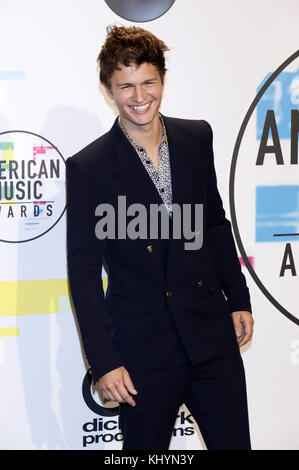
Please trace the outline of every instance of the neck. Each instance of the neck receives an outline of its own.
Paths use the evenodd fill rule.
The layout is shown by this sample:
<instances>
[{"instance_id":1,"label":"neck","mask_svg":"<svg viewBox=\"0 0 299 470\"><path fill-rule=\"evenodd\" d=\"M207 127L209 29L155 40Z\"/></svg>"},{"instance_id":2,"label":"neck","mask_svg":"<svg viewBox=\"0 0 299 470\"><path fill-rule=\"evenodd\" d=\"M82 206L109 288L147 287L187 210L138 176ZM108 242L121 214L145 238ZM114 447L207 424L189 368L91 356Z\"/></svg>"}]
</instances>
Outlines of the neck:
<instances>
[{"instance_id":1,"label":"neck","mask_svg":"<svg viewBox=\"0 0 299 470\"><path fill-rule=\"evenodd\" d=\"M134 140L139 146L146 148L152 148L160 145L163 134L163 127L158 113L153 120L149 124L137 126L127 120L123 120L121 116L119 118L122 125L126 131Z\"/></svg>"}]
</instances>

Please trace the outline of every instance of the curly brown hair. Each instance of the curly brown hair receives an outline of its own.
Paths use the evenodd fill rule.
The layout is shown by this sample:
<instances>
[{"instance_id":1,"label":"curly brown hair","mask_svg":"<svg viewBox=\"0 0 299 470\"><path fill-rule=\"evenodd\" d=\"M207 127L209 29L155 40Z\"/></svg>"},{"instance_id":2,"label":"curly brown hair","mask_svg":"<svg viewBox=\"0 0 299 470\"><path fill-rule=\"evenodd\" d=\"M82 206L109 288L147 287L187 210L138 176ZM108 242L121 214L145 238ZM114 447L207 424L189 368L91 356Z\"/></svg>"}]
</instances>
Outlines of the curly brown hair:
<instances>
[{"instance_id":1,"label":"curly brown hair","mask_svg":"<svg viewBox=\"0 0 299 470\"><path fill-rule=\"evenodd\" d=\"M110 89L110 79L118 64L128 66L133 63L138 66L145 62L151 63L157 67L162 81L166 70L164 52L169 50L165 43L150 32L139 27L134 26L128 27L111 25L107 27L107 36L105 41L97 58L97 62L100 68L99 79Z\"/></svg>"}]
</instances>

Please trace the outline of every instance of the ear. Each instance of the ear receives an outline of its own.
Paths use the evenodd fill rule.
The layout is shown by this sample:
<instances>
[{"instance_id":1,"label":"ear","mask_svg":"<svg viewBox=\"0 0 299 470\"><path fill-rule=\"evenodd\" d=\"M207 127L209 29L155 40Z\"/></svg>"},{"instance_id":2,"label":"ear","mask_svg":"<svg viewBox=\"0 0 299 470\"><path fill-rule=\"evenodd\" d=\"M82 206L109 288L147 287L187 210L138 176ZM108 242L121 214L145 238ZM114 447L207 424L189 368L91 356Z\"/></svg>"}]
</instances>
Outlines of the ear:
<instances>
[{"instance_id":1,"label":"ear","mask_svg":"<svg viewBox=\"0 0 299 470\"><path fill-rule=\"evenodd\" d=\"M164 71L163 76L163 80L162 84L163 90L164 90L166 75L166 71Z\"/></svg>"},{"instance_id":2,"label":"ear","mask_svg":"<svg viewBox=\"0 0 299 470\"><path fill-rule=\"evenodd\" d=\"M101 84L104 88L106 92L110 99L113 99L113 95L111 89L103 82L101 82Z\"/></svg>"}]
</instances>

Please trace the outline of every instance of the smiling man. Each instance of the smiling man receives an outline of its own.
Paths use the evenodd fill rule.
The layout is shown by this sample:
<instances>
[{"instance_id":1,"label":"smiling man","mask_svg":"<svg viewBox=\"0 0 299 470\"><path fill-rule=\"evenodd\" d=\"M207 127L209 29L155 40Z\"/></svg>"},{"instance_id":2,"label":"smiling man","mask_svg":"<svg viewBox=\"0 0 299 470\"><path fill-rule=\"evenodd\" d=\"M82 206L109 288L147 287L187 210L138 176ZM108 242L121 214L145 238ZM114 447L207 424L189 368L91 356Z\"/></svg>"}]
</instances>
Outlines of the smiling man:
<instances>
[{"instance_id":1,"label":"smiling man","mask_svg":"<svg viewBox=\"0 0 299 470\"><path fill-rule=\"evenodd\" d=\"M130 143L135 142L146 149L147 155L158 172L159 161L157 149L163 136L163 127L159 118L159 110L161 102L164 85L164 76L161 77L156 67L152 64L147 62L139 65L131 63L128 67L119 63L111 79L110 77L110 86L103 81L103 85L111 99L113 99L119 111L119 123L125 134L131 138Z\"/></svg>"},{"instance_id":2,"label":"smiling man","mask_svg":"<svg viewBox=\"0 0 299 470\"><path fill-rule=\"evenodd\" d=\"M94 384L98 383L105 398L120 403L120 424L124 439L123 449L168 449L178 409L184 402L198 424L208 449L250 449L250 441L244 368L239 348L250 340L254 329L249 292L239 262L229 221L226 217L218 190L214 164L211 127L205 120L188 120L164 116L159 112L166 75L164 52L168 49L164 42L141 27L109 27L107 37L98 57L100 68L100 81L120 112L110 131L67 160L67 253L70 290ZM102 240L96 236L97 208L100 204L111 204L117 213L119 196L125 196L130 205L142 204L147 213L146 224L150 223L150 206L157 203L167 213L170 229L169 237L149 238L121 236ZM201 229L194 232L194 237L202 237L203 242L197 250L185 250L186 235L177 238L174 210L190 208L190 221L194 223L193 209L196 204L203 205L203 221ZM102 267L104 261L109 281L105 296L101 280ZM123 216L117 214L118 233L126 233Z\"/></svg>"}]
</instances>

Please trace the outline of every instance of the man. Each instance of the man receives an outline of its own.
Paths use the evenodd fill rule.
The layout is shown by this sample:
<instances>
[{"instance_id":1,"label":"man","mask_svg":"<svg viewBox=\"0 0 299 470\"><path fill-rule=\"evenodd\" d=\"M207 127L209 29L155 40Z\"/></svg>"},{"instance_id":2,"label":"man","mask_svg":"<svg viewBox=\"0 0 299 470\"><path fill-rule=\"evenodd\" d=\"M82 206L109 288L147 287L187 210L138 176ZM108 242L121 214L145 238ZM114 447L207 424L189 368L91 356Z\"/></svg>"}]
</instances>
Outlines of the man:
<instances>
[{"instance_id":1,"label":"man","mask_svg":"<svg viewBox=\"0 0 299 470\"><path fill-rule=\"evenodd\" d=\"M213 156L211 127L206 121L186 120L167 117L159 113L165 81L165 43L139 27L110 27L98 58L101 83L120 112L110 131L67 160L67 252L70 289L94 383L98 382L104 397L120 403L120 424L124 438L123 449L167 449L178 410L184 402L200 428L208 449L250 449L250 442L244 369L239 349L252 337L253 325L249 292L241 270L231 230L217 187ZM129 237L126 232L133 213L128 211L126 221L121 214L119 196L126 197L126 205L141 204L147 211L142 226L151 223L150 206L157 204L167 209L170 236L151 237L151 232L142 237ZM196 249L187 249L185 232L179 237L173 236L177 229L175 206L183 211L188 206L194 208L197 204L203 207L202 227L194 232L194 240L201 236L202 242ZM107 228L112 219L99 218L107 207L116 211L116 236L102 237L99 228L104 220ZM102 262L105 261L109 282L105 297L101 280ZM193 212L191 218L194 226L196 217Z\"/></svg>"}]
</instances>

